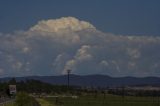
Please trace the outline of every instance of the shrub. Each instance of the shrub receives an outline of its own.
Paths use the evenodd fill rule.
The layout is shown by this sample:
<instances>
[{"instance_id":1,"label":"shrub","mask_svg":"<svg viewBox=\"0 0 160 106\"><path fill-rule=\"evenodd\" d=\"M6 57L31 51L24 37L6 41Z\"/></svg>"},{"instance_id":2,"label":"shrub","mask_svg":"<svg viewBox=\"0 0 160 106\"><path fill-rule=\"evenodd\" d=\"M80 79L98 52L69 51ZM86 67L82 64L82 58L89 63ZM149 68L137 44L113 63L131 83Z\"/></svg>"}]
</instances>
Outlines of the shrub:
<instances>
[{"instance_id":1,"label":"shrub","mask_svg":"<svg viewBox=\"0 0 160 106\"><path fill-rule=\"evenodd\" d=\"M20 93L17 93L15 102L15 106L40 106L38 102L36 101L34 97L29 96L27 93L23 92L18 92Z\"/></svg>"}]
</instances>

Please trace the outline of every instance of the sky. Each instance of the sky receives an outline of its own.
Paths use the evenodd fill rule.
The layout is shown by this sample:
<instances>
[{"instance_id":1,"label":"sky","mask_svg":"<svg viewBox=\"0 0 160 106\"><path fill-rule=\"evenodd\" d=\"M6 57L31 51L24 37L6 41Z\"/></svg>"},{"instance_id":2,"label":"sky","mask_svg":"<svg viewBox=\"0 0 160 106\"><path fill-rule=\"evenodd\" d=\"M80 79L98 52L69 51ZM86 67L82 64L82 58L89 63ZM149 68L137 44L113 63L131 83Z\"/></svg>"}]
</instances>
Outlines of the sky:
<instances>
[{"instance_id":1,"label":"sky","mask_svg":"<svg viewBox=\"0 0 160 106\"><path fill-rule=\"evenodd\" d=\"M16 30L25 30L29 28L31 26L37 23L37 21L44 19L53 19L62 17L67 16L71 16L75 17L79 19L85 20L90 22L94 25L100 30L105 32L116 33L114 34L132 35L136 35L140 36L141 35L160 36L160 5L160 1L158 0L103 0L44 0L13 0L1 0L0 3L0 32L12 32Z\"/></svg>"},{"instance_id":2,"label":"sky","mask_svg":"<svg viewBox=\"0 0 160 106\"><path fill-rule=\"evenodd\" d=\"M158 0L85 0L13 0L1 0L0 3L0 71L0 77L15 76L46 75L59 75L66 74L66 70L71 69L73 74L85 75L92 74L101 74L115 77L132 76L138 77L155 76L160 77L160 29L160 1Z\"/></svg>"}]
</instances>

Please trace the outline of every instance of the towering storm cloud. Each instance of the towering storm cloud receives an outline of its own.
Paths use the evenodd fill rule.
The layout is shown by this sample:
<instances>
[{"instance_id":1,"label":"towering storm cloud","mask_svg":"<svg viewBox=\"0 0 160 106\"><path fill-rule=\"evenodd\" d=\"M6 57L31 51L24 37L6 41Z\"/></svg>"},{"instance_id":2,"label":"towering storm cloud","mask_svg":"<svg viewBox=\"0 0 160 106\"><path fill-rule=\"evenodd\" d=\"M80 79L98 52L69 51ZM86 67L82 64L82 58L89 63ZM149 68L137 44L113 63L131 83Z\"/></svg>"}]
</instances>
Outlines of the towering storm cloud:
<instances>
[{"instance_id":1,"label":"towering storm cloud","mask_svg":"<svg viewBox=\"0 0 160 106\"><path fill-rule=\"evenodd\" d=\"M67 69L71 69L73 74L105 74L113 76L160 76L160 41L160 37L144 36L130 36L116 35L109 33L104 33L98 30L91 24L89 22L81 21L73 17L62 17L64 18L45 20L39 21L36 25L32 26L29 30L25 31L18 31L14 33L8 34L0 33L0 76L15 76L38 75L54 75L65 74Z\"/></svg>"}]
</instances>

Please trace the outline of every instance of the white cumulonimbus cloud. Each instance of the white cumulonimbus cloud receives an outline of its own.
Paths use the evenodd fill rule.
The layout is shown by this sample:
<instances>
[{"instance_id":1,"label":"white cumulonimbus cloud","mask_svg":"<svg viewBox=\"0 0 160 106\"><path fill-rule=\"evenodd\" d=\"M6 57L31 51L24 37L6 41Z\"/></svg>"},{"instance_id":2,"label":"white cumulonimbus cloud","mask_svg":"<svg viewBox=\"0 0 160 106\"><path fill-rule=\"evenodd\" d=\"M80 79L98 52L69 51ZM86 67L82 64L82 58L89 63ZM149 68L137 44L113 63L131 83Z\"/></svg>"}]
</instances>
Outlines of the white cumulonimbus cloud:
<instances>
[{"instance_id":1,"label":"white cumulonimbus cloud","mask_svg":"<svg viewBox=\"0 0 160 106\"><path fill-rule=\"evenodd\" d=\"M40 21L35 25L26 31L19 31L10 34L6 34L0 33L0 76L15 76L38 75L57 75L65 73L67 69L71 69L73 74L105 74L113 76L160 76L159 67L160 69L160 37L148 36L130 36L116 35L109 33L104 33L96 29L93 25L88 22L82 21L77 19L73 17L62 17L64 18L56 19L44 20Z\"/></svg>"}]
</instances>

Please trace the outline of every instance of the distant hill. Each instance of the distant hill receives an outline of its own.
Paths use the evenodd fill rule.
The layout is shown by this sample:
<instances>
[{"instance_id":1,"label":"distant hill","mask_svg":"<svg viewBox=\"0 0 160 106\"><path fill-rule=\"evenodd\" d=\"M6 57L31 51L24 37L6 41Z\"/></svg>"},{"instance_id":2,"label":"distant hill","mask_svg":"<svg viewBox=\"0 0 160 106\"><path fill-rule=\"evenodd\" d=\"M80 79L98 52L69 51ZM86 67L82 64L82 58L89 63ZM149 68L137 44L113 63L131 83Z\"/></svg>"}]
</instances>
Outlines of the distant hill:
<instances>
[{"instance_id":1,"label":"distant hill","mask_svg":"<svg viewBox=\"0 0 160 106\"><path fill-rule=\"evenodd\" d=\"M160 86L160 78L158 77L146 77L142 78L132 77L112 77L105 75L86 75L82 76L78 75L70 75L70 85L84 86L91 87L110 87L127 86L138 86L143 85L156 86ZM65 75L61 75L63 76L37 76L21 77L16 77L17 82L18 81L30 79L41 80L39 81L46 82L51 84L62 85L67 85L67 76ZM6 77L8 78L0 78L1 81L7 81L11 79L11 77Z\"/></svg>"}]
</instances>

